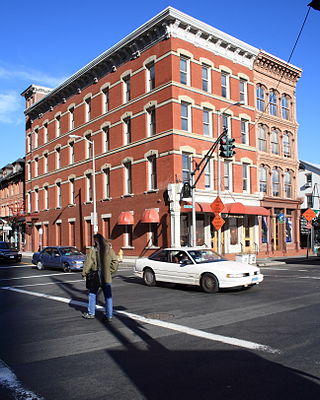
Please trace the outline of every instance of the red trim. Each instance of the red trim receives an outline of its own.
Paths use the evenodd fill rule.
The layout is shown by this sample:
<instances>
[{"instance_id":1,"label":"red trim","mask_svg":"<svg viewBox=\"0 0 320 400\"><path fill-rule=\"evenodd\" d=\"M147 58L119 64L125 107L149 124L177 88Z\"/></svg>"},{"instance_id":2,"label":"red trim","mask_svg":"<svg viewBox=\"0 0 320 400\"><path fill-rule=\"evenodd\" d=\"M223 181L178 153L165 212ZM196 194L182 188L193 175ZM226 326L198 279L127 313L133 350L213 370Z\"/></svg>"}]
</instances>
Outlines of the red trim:
<instances>
[{"instance_id":1,"label":"red trim","mask_svg":"<svg viewBox=\"0 0 320 400\"><path fill-rule=\"evenodd\" d=\"M227 203L221 213L227 214L248 215L255 215L270 216L270 211L264 207L258 206L248 206L243 204L239 202L235 202L233 203ZM213 213L211 207L211 203L204 203L196 203L196 212ZM186 205L189 206L192 204L189 202L182 202L181 207L181 212L191 212L192 208L187 207L187 208L183 207Z\"/></svg>"}]
</instances>

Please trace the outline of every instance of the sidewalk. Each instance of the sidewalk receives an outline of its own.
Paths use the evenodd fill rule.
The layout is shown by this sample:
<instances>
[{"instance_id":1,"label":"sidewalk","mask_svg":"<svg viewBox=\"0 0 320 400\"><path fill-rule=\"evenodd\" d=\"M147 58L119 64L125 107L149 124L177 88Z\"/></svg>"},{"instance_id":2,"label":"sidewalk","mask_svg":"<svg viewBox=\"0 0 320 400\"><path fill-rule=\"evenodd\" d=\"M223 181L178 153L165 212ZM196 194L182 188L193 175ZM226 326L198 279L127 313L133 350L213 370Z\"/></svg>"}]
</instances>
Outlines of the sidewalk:
<instances>
[{"instance_id":1,"label":"sidewalk","mask_svg":"<svg viewBox=\"0 0 320 400\"><path fill-rule=\"evenodd\" d=\"M278 257L262 258L258 258L257 261L256 265L260 267L279 265L290 264L310 264L319 265L320 267L320 257L319 257L315 255L309 255L308 258L305 256L288 256Z\"/></svg>"}]
</instances>

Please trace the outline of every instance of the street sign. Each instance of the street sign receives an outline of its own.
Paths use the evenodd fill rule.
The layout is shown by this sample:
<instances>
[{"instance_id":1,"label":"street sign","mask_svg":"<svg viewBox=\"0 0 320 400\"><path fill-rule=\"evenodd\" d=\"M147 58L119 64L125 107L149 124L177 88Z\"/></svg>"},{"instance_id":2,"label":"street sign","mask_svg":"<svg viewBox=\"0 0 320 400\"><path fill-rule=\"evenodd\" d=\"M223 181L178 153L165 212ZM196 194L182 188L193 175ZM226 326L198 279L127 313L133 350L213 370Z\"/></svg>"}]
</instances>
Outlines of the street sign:
<instances>
[{"instance_id":1,"label":"street sign","mask_svg":"<svg viewBox=\"0 0 320 400\"><path fill-rule=\"evenodd\" d=\"M284 213L279 213L277 216L278 221L279 223L283 223L285 222L285 218Z\"/></svg>"},{"instance_id":2,"label":"street sign","mask_svg":"<svg viewBox=\"0 0 320 400\"><path fill-rule=\"evenodd\" d=\"M213 213L218 214L224 209L224 205L219 196L217 196L217 198L212 202L210 206L213 212Z\"/></svg>"},{"instance_id":3,"label":"street sign","mask_svg":"<svg viewBox=\"0 0 320 400\"><path fill-rule=\"evenodd\" d=\"M218 214L216 214L212 222L212 224L215 228L216 230L220 230L223 225L225 222L223 218Z\"/></svg>"},{"instance_id":4,"label":"street sign","mask_svg":"<svg viewBox=\"0 0 320 400\"><path fill-rule=\"evenodd\" d=\"M312 209L308 208L302 215L308 222L312 220L316 215L316 214Z\"/></svg>"}]
</instances>

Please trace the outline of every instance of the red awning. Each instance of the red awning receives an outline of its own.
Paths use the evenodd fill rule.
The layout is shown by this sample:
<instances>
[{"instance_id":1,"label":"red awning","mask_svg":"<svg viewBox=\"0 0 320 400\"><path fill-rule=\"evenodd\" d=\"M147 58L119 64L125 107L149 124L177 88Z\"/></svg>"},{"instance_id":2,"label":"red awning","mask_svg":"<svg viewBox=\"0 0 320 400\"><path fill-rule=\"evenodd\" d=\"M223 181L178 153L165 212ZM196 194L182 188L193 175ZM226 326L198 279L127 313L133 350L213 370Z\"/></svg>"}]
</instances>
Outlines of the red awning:
<instances>
[{"instance_id":1,"label":"red awning","mask_svg":"<svg viewBox=\"0 0 320 400\"><path fill-rule=\"evenodd\" d=\"M133 225L134 223L134 217L132 213L128 211L124 211L119 214L118 221L117 221L119 225Z\"/></svg>"},{"instance_id":2,"label":"red awning","mask_svg":"<svg viewBox=\"0 0 320 400\"><path fill-rule=\"evenodd\" d=\"M212 213L212 210L210 206L210 203L206 203L198 202L196 204L196 212L199 212ZM190 202L182 202L181 207L181 212L191 212L192 210L192 203Z\"/></svg>"},{"instance_id":3,"label":"red awning","mask_svg":"<svg viewBox=\"0 0 320 400\"><path fill-rule=\"evenodd\" d=\"M141 222L144 223L159 223L160 221L160 219L158 211L154 208L150 209L148 209L144 210L144 211Z\"/></svg>"},{"instance_id":4,"label":"red awning","mask_svg":"<svg viewBox=\"0 0 320 400\"><path fill-rule=\"evenodd\" d=\"M259 206L248 206L243 204L239 202L234 202L236 203L231 203L225 204L225 207L222 211L222 213L230 214L251 215L261 215L266 216L270 215L270 211L263 207Z\"/></svg>"}]
</instances>

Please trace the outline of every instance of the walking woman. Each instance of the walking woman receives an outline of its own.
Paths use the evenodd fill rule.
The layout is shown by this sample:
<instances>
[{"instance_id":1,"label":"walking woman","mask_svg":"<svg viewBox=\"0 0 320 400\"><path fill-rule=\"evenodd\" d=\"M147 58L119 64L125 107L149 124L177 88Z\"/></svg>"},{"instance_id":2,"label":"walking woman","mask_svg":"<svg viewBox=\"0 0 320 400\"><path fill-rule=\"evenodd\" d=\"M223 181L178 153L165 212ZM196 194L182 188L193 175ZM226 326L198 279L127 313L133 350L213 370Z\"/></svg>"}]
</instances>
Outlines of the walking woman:
<instances>
[{"instance_id":1,"label":"walking woman","mask_svg":"<svg viewBox=\"0 0 320 400\"><path fill-rule=\"evenodd\" d=\"M104 238L101 234L98 233L94 235L94 247L90 249L86 259L82 273L82 276L86 279L87 274L91 271L99 271L101 279L101 285L105 299L105 316L108 322L112 320L113 312L112 287L111 288L112 280L112 274L116 272L118 268L118 260L111 246ZM99 289L99 287L93 289L89 289L88 300L88 311L82 314L82 317L86 319L92 319L95 317L97 293Z\"/></svg>"}]
</instances>

